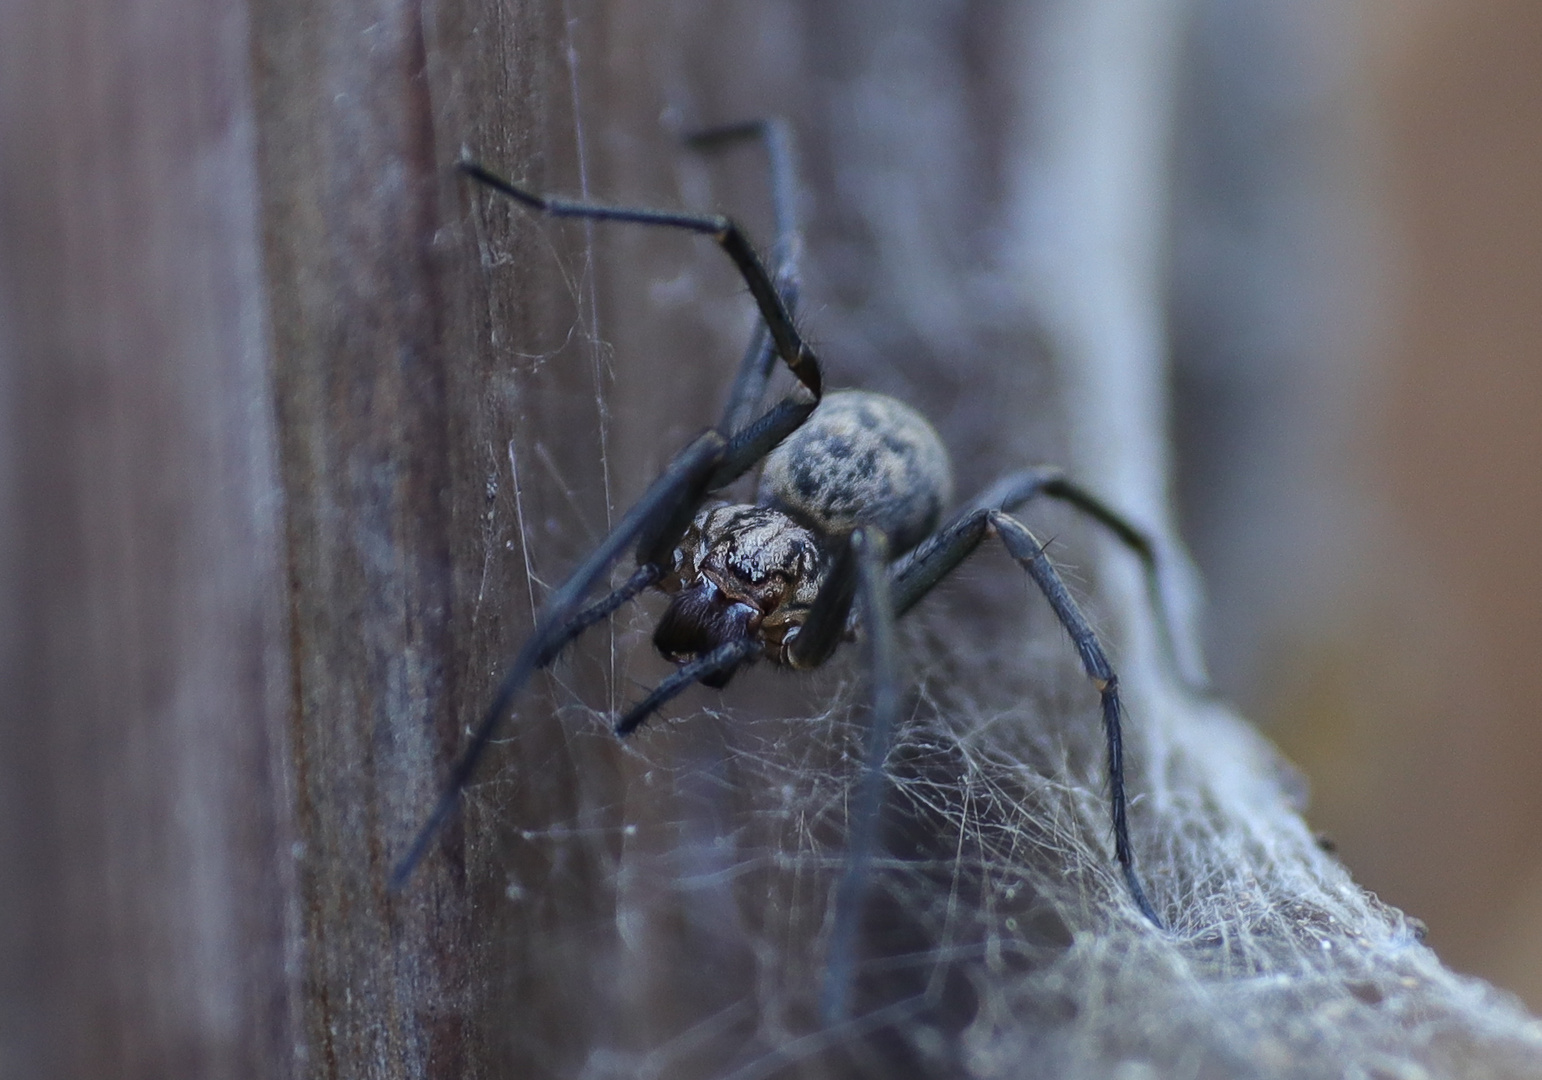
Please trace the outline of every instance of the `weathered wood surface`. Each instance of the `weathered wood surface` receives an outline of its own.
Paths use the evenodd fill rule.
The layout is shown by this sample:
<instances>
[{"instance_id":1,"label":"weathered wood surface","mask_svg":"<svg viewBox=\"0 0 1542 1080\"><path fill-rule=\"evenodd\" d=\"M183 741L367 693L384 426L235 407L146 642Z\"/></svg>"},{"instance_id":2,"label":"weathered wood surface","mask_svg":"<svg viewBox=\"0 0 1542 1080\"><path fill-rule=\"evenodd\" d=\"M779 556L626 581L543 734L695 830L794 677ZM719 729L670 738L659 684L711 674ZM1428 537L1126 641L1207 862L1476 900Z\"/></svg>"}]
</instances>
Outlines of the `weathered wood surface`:
<instances>
[{"instance_id":1,"label":"weathered wood surface","mask_svg":"<svg viewBox=\"0 0 1542 1080\"><path fill-rule=\"evenodd\" d=\"M245 9L237 3L9 4L0 18L0 342L4 411L4 668L3 837L4 969L0 1069L6 1076L251 1076L289 1072L300 1006L290 803L286 594L264 259L259 244L257 152Z\"/></svg>"}]
</instances>

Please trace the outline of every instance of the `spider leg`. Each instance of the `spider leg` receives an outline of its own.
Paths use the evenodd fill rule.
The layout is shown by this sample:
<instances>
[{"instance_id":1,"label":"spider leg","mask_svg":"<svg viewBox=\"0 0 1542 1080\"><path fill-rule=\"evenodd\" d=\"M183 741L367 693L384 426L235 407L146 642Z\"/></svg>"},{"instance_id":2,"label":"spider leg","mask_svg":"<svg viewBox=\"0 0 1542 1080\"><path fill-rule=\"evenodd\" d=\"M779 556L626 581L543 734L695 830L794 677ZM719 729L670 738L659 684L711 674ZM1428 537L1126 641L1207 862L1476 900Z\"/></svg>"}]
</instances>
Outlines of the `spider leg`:
<instances>
[{"instance_id":1,"label":"spider leg","mask_svg":"<svg viewBox=\"0 0 1542 1080\"><path fill-rule=\"evenodd\" d=\"M974 551L989 532L994 532L1039 588L1076 647L1085 673L1099 691L1107 750L1111 814L1117 860L1129 892L1141 912L1157 927L1163 926L1135 871L1128 831L1122 740L1122 710L1117 677L1097 636L1038 541L1021 523L1000 509L976 507L929 539L907 560L892 571L895 613L902 614Z\"/></svg>"},{"instance_id":2,"label":"spider leg","mask_svg":"<svg viewBox=\"0 0 1542 1080\"><path fill-rule=\"evenodd\" d=\"M793 137L787 124L776 116L708 129L688 135L685 142L693 148L710 151L741 140L759 139L764 145L768 160L776 236L771 259L776 288L790 314L795 311L800 290L801 235L797 219L798 186ZM759 323L741 362L718 429L726 434L738 432L752 418L755 406L761 399L778 353L764 321Z\"/></svg>"},{"instance_id":3,"label":"spider leg","mask_svg":"<svg viewBox=\"0 0 1542 1080\"><path fill-rule=\"evenodd\" d=\"M799 188L793 134L783 118L773 115L709 128L686 134L686 145L701 151L712 151L730 143L757 138L764 144L769 164L771 193L776 232L776 245L773 249L773 261L777 267L779 285L788 284L797 287L796 269L799 260L800 230L797 215Z\"/></svg>"},{"instance_id":4,"label":"spider leg","mask_svg":"<svg viewBox=\"0 0 1542 1080\"><path fill-rule=\"evenodd\" d=\"M806 421L819 403L801 384L796 384L789 395L755 421L738 431L728 443L721 462L709 482L709 490L716 491L731 484L760 461L789 435Z\"/></svg>"},{"instance_id":5,"label":"spider leg","mask_svg":"<svg viewBox=\"0 0 1542 1080\"><path fill-rule=\"evenodd\" d=\"M1146 895L1134 867L1128 831L1122 745L1121 708L1117 678L1096 635L1037 540L1023 525L1002 511L989 512L989 521L1011 554L1037 584L1075 644L1087 675L1099 690L1105 732L1116 857L1136 906L1158 928L1163 925Z\"/></svg>"},{"instance_id":6,"label":"spider leg","mask_svg":"<svg viewBox=\"0 0 1542 1080\"><path fill-rule=\"evenodd\" d=\"M707 492L707 484L723 455L726 443L716 431L708 431L684 448L588 558L548 598L537 618L535 630L513 661L473 733L471 741L453 769L433 811L390 876L392 890L403 887L426 852L430 842L457 807L464 788L511 703L537 669L547 666L578 634L645 587L645 571L668 558ZM639 569L628 581L597 604L584 608L583 600L629 546L636 542Z\"/></svg>"},{"instance_id":7,"label":"spider leg","mask_svg":"<svg viewBox=\"0 0 1542 1080\"><path fill-rule=\"evenodd\" d=\"M756 464L806 420L818 404L819 396L800 384L785 398L752 422L755 408L761 399L778 353L765 321L760 320L741 364L717 430L732 437L710 486L715 491L732 483ZM764 140L771 167L771 183L778 238L773 251L776 267L776 287L790 316L796 307L800 285L798 273L801 254L801 240L796 221L796 176L790 130L780 118L770 118L696 133L686 138L690 145L705 149L739 138L759 137Z\"/></svg>"},{"instance_id":8,"label":"spider leg","mask_svg":"<svg viewBox=\"0 0 1542 1080\"><path fill-rule=\"evenodd\" d=\"M895 569L895 577L905 579L902 586L897 581L896 610L901 616L957 562L934 558L929 550L956 526L962 526L971 513L991 509L1013 512L1040 495L1062 501L1099 523L1140 559L1150 602L1156 614L1160 647L1169 666L1188 689L1206 694L1211 690L1197 659L1185 665L1178 643L1183 635L1172 598L1177 587L1172 578L1170 562L1159 555L1158 541L1084 488L1067 478L1059 467L1045 466L1007 474L984 491L955 520L914 551ZM923 562L934 562L932 574L911 573L910 565ZM979 541L978 536L969 545L970 551Z\"/></svg>"},{"instance_id":9,"label":"spider leg","mask_svg":"<svg viewBox=\"0 0 1542 1080\"><path fill-rule=\"evenodd\" d=\"M763 320L758 320L740 364L719 424L719 431L738 432L748 423L755 404L761 400L777 357L774 343ZM783 291L783 299L792 309L794 297Z\"/></svg>"},{"instance_id":10,"label":"spider leg","mask_svg":"<svg viewBox=\"0 0 1542 1080\"><path fill-rule=\"evenodd\" d=\"M567 628L568 640L575 638L591 626L606 618L663 577L663 568L655 563L646 563L639 566L629 578L605 597L586 608L572 619Z\"/></svg>"},{"instance_id":11,"label":"spider leg","mask_svg":"<svg viewBox=\"0 0 1542 1080\"><path fill-rule=\"evenodd\" d=\"M631 708L614 726L615 734L624 737L630 734L663 705L687 689L695 682L719 673L729 672L753 656L761 647L755 638L747 637L729 641L679 668L662 681L644 700Z\"/></svg>"},{"instance_id":12,"label":"spider leg","mask_svg":"<svg viewBox=\"0 0 1542 1080\"><path fill-rule=\"evenodd\" d=\"M831 628L815 627L821 642L839 640L854 593L859 602L866 656L870 674L871 715L863 759L863 771L849 819L847 861L838 890L821 1000L821 1016L828 1026L847 1020L856 965L856 944L871 860L876 847L887 780L883 767L893 744L898 709L899 677L893 613L889 587L887 538L877 529L859 528L851 534L847 547L810 614L798 642L818 617ZM821 613L819 603L828 592L834 599Z\"/></svg>"},{"instance_id":13,"label":"spider leg","mask_svg":"<svg viewBox=\"0 0 1542 1080\"><path fill-rule=\"evenodd\" d=\"M543 196L524 190L473 161L461 160L459 169L474 179L527 206L553 216L617 221L679 229L710 235L735 263L760 311L780 357L816 399L821 395L822 382L819 363L811 347L801 338L788 308L761 260L741 229L732 219L719 215L697 215L642 208L614 207Z\"/></svg>"}]
</instances>

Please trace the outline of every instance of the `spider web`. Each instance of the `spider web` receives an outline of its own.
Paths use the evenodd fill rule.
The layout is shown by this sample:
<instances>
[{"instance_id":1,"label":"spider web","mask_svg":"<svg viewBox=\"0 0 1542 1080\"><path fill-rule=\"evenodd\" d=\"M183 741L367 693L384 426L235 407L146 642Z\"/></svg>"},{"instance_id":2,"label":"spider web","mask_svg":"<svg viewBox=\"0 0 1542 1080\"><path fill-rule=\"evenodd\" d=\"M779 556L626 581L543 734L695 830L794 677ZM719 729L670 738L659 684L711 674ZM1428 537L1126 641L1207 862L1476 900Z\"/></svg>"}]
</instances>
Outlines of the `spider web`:
<instances>
[{"instance_id":1,"label":"spider web","mask_svg":"<svg viewBox=\"0 0 1542 1080\"><path fill-rule=\"evenodd\" d=\"M580 1076L867 1074L1022 1076L1100 1076L1118 1064L1134 1075L1302 1076L1463 1074L1475 1041L1505 1046L1492 1075L1534 1075L1542 1031L1498 992L1448 972L1420 941L1420 927L1358 888L1295 814L1296 779L1255 732L1221 706L1164 686L1133 700L1129 744L1135 846L1144 878L1169 927L1158 934L1135 911L1112 861L1094 696L1079 684L1065 644L1042 617L1036 633L989 655L958 657L951 611L906 626L905 651L915 678L906 725L890 756L883 856L872 865L854 1022L822 1032L815 1018L861 751L863 676L851 653L791 689L767 670L744 675L719 698L702 690L621 750L626 781L576 812L521 831L518 841L552 867L589 858L605 867L599 877L616 933L597 950L584 920L563 920L550 940L543 988L573 980L573 963L593 964L610 985L595 1011ZM573 703L559 713L573 755L591 760L608 739L605 716ZM647 618L623 632L623 657L646 650ZM560 874L519 886L546 892L544 907L562 901Z\"/></svg>"}]
</instances>

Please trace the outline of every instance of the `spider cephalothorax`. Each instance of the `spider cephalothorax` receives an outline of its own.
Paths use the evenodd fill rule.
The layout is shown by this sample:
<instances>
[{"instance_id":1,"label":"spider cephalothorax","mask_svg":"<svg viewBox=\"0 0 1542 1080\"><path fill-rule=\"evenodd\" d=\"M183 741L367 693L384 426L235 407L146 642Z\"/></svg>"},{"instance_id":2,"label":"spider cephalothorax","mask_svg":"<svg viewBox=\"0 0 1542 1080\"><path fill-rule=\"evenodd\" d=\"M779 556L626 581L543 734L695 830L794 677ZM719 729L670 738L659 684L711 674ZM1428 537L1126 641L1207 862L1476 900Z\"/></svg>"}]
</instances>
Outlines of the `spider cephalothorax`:
<instances>
[{"instance_id":1,"label":"spider cephalothorax","mask_svg":"<svg viewBox=\"0 0 1542 1080\"><path fill-rule=\"evenodd\" d=\"M915 410L886 394L848 390L826 395L810 418L767 457L758 489L758 505L715 505L700 510L673 553L673 565L657 586L674 597L654 634L654 644L665 657L683 666L738 638L756 638L766 659L785 666L805 666L791 647L825 581L837 551L854 529L864 526L881 530L890 540L890 555L899 556L934 529L952 492L952 475L945 449L931 425ZM711 686L726 686L732 670L706 674L701 681Z\"/></svg>"},{"instance_id":2,"label":"spider cephalothorax","mask_svg":"<svg viewBox=\"0 0 1542 1080\"><path fill-rule=\"evenodd\" d=\"M675 594L652 638L656 647L666 658L683 665L737 638L758 637L769 660L787 664L787 651L825 579L825 562L816 535L781 512L767 507L739 504L708 507L698 514L673 553L673 570L658 584L661 590ZM702 679L709 685L724 686L732 672L721 672Z\"/></svg>"}]
</instances>

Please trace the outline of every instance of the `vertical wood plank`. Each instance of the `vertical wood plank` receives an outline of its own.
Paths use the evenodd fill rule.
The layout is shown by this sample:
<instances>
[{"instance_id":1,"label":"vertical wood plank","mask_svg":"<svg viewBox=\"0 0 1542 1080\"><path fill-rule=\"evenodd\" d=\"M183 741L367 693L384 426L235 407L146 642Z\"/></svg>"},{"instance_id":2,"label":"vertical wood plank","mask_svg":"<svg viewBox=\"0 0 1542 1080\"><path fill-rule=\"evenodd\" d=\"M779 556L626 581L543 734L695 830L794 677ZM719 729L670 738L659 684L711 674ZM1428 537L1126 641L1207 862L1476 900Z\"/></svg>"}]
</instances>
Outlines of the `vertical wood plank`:
<instances>
[{"instance_id":1,"label":"vertical wood plank","mask_svg":"<svg viewBox=\"0 0 1542 1080\"><path fill-rule=\"evenodd\" d=\"M284 716L287 684L275 433L268 365L245 5L174 0L9 4L0 18L0 363L2 376L4 725L0 783L5 951L0 1072L10 1076L282 1076L294 1074L295 926L292 921Z\"/></svg>"}]
</instances>

